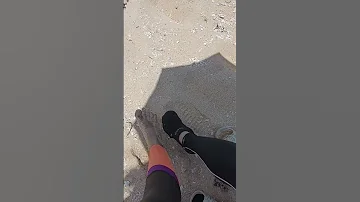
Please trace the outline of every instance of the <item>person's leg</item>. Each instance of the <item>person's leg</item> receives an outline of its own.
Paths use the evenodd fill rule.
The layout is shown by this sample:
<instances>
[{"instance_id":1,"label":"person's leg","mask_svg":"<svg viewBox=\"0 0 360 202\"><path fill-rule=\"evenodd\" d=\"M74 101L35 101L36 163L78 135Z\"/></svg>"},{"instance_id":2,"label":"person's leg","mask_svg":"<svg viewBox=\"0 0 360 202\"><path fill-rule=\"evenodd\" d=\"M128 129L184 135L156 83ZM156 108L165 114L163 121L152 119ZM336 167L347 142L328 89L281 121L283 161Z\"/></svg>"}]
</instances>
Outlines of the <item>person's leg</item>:
<instances>
[{"instance_id":1,"label":"person's leg","mask_svg":"<svg viewBox=\"0 0 360 202\"><path fill-rule=\"evenodd\" d=\"M197 136L190 128L183 124L181 120L178 116L175 111L168 111L163 115L162 119L163 129L170 137L175 139L180 145L186 149L188 153L196 153L204 162L210 170L215 176L228 183L236 189L236 145L235 143L224 140L213 138Z\"/></svg>"},{"instance_id":2,"label":"person's leg","mask_svg":"<svg viewBox=\"0 0 360 202\"><path fill-rule=\"evenodd\" d=\"M144 110L137 110L135 113L136 121L140 128L143 134L148 146L149 150L149 161L148 170L144 194L143 197L142 202L166 202L170 201L179 202L181 201L181 195L178 180L175 174L174 168L168 155L166 151L159 143L157 139L156 132L153 124L156 120L156 116L148 111Z\"/></svg>"}]
</instances>

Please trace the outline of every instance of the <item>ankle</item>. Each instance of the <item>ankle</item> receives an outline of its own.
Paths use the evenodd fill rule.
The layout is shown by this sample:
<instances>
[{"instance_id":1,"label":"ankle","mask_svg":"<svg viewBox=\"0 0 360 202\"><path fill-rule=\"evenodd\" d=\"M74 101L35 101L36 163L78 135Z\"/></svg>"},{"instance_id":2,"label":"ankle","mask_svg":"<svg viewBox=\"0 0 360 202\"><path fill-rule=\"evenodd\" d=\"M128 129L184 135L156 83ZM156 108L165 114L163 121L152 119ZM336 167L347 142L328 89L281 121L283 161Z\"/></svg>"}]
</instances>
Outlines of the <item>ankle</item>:
<instances>
[{"instance_id":1,"label":"ankle","mask_svg":"<svg viewBox=\"0 0 360 202\"><path fill-rule=\"evenodd\" d=\"M175 132L174 135L175 139L177 140L179 144L183 146L183 145L185 142L185 137L192 136L194 135L193 131L189 128L185 126L185 127L178 128Z\"/></svg>"},{"instance_id":2,"label":"ankle","mask_svg":"<svg viewBox=\"0 0 360 202\"><path fill-rule=\"evenodd\" d=\"M191 132L185 131L184 131L180 133L178 139L179 137L179 142L182 146L184 144L185 136L189 134Z\"/></svg>"},{"instance_id":3,"label":"ankle","mask_svg":"<svg viewBox=\"0 0 360 202\"><path fill-rule=\"evenodd\" d=\"M182 142L182 147L188 147L190 142L194 139L194 137L198 136L193 133L190 132L188 133L183 137Z\"/></svg>"}]
</instances>

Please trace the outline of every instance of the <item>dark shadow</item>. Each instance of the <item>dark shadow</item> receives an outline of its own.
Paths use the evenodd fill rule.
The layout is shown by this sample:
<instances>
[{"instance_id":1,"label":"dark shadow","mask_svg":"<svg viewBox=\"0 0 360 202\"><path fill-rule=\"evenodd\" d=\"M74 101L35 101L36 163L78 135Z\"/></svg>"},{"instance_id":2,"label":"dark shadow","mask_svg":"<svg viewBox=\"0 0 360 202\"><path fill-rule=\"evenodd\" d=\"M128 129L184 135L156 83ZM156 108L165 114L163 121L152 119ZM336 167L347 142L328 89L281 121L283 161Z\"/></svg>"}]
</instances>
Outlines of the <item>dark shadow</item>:
<instances>
[{"instance_id":1,"label":"dark shadow","mask_svg":"<svg viewBox=\"0 0 360 202\"><path fill-rule=\"evenodd\" d=\"M161 117L167 110L174 110L178 112L179 116L183 116L185 122L191 122L194 114L200 114L211 123L205 126L216 127L226 125L235 125L236 105L236 66L231 63L219 53L199 62L188 65L166 68L163 69L160 75L155 89L144 107L149 109L157 114L160 123ZM195 127L195 132L204 133L204 129ZM145 148L147 147L144 138L140 138ZM194 123L187 123L190 125L197 125ZM139 133L142 133L136 128L134 129Z\"/></svg>"},{"instance_id":2,"label":"dark shadow","mask_svg":"<svg viewBox=\"0 0 360 202\"><path fill-rule=\"evenodd\" d=\"M219 53L201 61L188 65L166 68L163 69L158 80L156 87L144 107L157 114L160 124L162 115L168 110L172 110L176 111L186 124L194 130L196 134L207 136L212 136L217 128L223 126L228 125L235 126L236 118L236 66L231 63L227 60ZM213 178L208 180L209 176L203 168L191 168L190 164L193 163L192 157L183 151L173 140L169 140L166 134L160 128L159 135L160 141L166 149L174 163L175 168L181 183L184 187L183 196L188 196L191 190L188 189L200 189L206 191L214 188L213 183ZM145 140L142 136L141 131L134 126L145 148L147 148ZM198 182L193 182L194 178L188 176L198 174L199 184L207 184L202 186L197 186ZM144 187L138 188L143 191ZM131 171L135 173L141 171ZM145 182L144 170L143 177Z\"/></svg>"}]
</instances>

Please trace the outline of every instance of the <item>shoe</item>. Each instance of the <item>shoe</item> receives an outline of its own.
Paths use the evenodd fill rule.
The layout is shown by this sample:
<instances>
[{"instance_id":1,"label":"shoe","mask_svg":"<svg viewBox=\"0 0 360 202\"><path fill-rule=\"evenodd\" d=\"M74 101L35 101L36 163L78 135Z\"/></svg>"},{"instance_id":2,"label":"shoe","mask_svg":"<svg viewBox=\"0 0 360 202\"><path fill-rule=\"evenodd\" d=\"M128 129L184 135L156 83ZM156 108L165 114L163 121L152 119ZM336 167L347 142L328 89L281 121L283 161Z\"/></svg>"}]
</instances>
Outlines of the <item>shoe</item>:
<instances>
[{"instance_id":1,"label":"shoe","mask_svg":"<svg viewBox=\"0 0 360 202\"><path fill-rule=\"evenodd\" d=\"M190 128L183 124L183 123L175 111L167 111L162 117L162 125L164 130L168 135L169 137L174 139L182 146L183 146L181 142L179 140L179 136L182 132L187 131L192 134L194 133Z\"/></svg>"},{"instance_id":2,"label":"shoe","mask_svg":"<svg viewBox=\"0 0 360 202\"><path fill-rule=\"evenodd\" d=\"M195 191L192 195L190 201L191 202L217 202L216 200L209 196L205 194L203 193L205 192L199 191Z\"/></svg>"}]
</instances>

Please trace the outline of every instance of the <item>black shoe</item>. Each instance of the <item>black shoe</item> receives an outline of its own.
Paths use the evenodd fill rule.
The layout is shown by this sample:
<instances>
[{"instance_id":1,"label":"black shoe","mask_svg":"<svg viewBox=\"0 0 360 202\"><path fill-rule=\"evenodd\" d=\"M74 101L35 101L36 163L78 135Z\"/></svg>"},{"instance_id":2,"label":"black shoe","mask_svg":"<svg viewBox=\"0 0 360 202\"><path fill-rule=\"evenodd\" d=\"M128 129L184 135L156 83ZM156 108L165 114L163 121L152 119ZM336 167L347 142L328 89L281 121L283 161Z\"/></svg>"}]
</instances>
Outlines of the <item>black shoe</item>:
<instances>
[{"instance_id":1,"label":"black shoe","mask_svg":"<svg viewBox=\"0 0 360 202\"><path fill-rule=\"evenodd\" d=\"M162 124L164 131L168 134L170 138L174 138L181 146L183 146L181 142L179 140L179 136L182 132L186 131L192 134L194 134L194 133L190 128L183 124L176 112L172 111L167 111L162 117ZM189 153L193 154L193 152L186 150Z\"/></svg>"}]
</instances>

